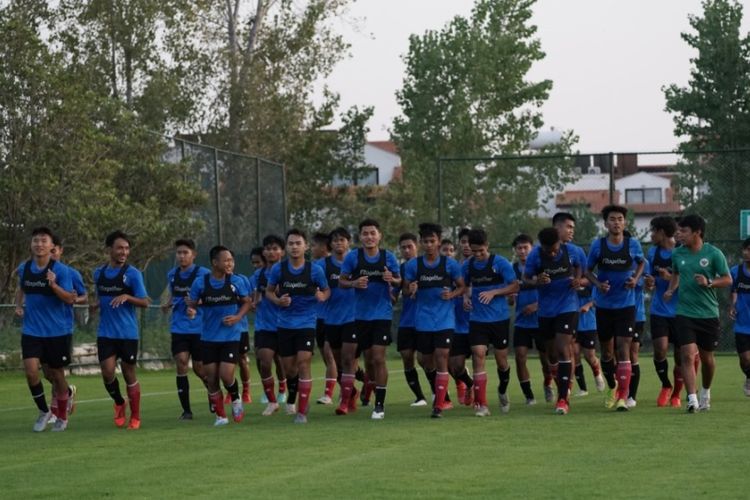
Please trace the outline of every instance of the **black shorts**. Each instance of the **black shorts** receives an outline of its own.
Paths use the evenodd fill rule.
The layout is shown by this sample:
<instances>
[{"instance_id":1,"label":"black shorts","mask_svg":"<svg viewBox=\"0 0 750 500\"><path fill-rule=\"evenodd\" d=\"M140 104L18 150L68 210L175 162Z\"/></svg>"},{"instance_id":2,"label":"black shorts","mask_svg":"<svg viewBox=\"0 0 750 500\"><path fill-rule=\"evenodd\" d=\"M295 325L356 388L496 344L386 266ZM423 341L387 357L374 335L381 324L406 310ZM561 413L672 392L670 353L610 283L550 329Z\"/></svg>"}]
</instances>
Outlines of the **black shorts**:
<instances>
[{"instance_id":1,"label":"black shorts","mask_svg":"<svg viewBox=\"0 0 750 500\"><path fill-rule=\"evenodd\" d=\"M138 351L138 340L134 339L116 339L104 337L97 337L97 346L98 358L100 363L105 360L113 356L128 364L136 364Z\"/></svg>"},{"instance_id":2,"label":"black shorts","mask_svg":"<svg viewBox=\"0 0 750 500\"><path fill-rule=\"evenodd\" d=\"M416 328L412 327L399 327L397 331L397 349L399 352L405 350L416 350L417 348Z\"/></svg>"},{"instance_id":3,"label":"black shorts","mask_svg":"<svg viewBox=\"0 0 750 500\"><path fill-rule=\"evenodd\" d=\"M577 329L578 317L578 311L559 314L553 317L538 317L539 329L539 338L544 341L548 341L553 339L557 333L573 335Z\"/></svg>"},{"instance_id":4,"label":"black shorts","mask_svg":"<svg viewBox=\"0 0 750 500\"><path fill-rule=\"evenodd\" d=\"M275 352L277 352L279 348L278 343L278 333L276 332L259 330L254 332L254 346L256 354L260 349L269 349Z\"/></svg>"},{"instance_id":5,"label":"black shorts","mask_svg":"<svg viewBox=\"0 0 750 500\"><path fill-rule=\"evenodd\" d=\"M316 333L315 328L291 329L279 328L278 333L279 353L281 357L287 357L296 356L298 352L308 352L312 353L314 351L315 337Z\"/></svg>"},{"instance_id":6,"label":"black shorts","mask_svg":"<svg viewBox=\"0 0 750 500\"><path fill-rule=\"evenodd\" d=\"M718 345L720 334L720 325L719 318L693 318L677 315L676 320L677 334L678 344L681 346L694 343L701 349L705 351L714 351Z\"/></svg>"},{"instance_id":7,"label":"black shorts","mask_svg":"<svg viewBox=\"0 0 750 500\"><path fill-rule=\"evenodd\" d=\"M479 345L487 346L491 344L497 349L507 349L509 346L509 320L488 323L482 322L476 322L470 321L469 343L472 347Z\"/></svg>"},{"instance_id":8,"label":"black shorts","mask_svg":"<svg viewBox=\"0 0 750 500\"><path fill-rule=\"evenodd\" d=\"M325 332L325 324L323 319L318 318L316 321L315 336L316 344L321 352L324 347L325 339L326 341Z\"/></svg>"},{"instance_id":9,"label":"black shorts","mask_svg":"<svg viewBox=\"0 0 750 500\"><path fill-rule=\"evenodd\" d=\"M249 332L245 331L241 333L239 348L240 355L246 354L250 351Z\"/></svg>"},{"instance_id":10,"label":"black shorts","mask_svg":"<svg viewBox=\"0 0 750 500\"><path fill-rule=\"evenodd\" d=\"M171 333L171 348L172 356L174 357L178 354L184 352L188 352L193 361L202 361L202 346L200 338L200 334L191 334Z\"/></svg>"},{"instance_id":11,"label":"black shorts","mask_svg":"<svg viewBox=\"0 0 750 500\"><path fill-rule=\"evenodd\" d=\"M472 353L468 334L457 334L454 332L452 339L449 356L451 357L458 356L462 356L470 359Z\"/></svg>"},{"instance_id":12,"label":"black shorts","mask_svg":"<svg viewBox=\"0 0 750 500\"><path fill-rule=\"evenodd\" d=\"M339 325L330 325L326 324L324 329L325 337L325 341L329 343L330 348L338 350L341 349L344 339L351 338L354 331L354 321Z\"/></svg>"},{"instance_id":13,"label":"black shorts","mask_svg":"<svg viewBox=\"0 0 750 500\"><path fill-rule=\"evenodd\" d=\"M514 348L521 347L525 347L529 349L533 349L535 344L538 351L544 352L544 343L540 340L538 328L517 327L514 327L513 340L513 344Z\"/></svg>"},{"instance_id":14,"label":"black shorts","mask_svg":"<svg viewBox=\"0 0 750 500\"><path fill-rule=\"evenodd\" d=\"M665 317L651 314L650 319L650 332L652 340L657 338L668 337L668 343L674 343L676 339L676 321L674 317Z\"/></svg>"},{"instance_id":15,"label":"black shorts","mask_svg":"<svg viewBox=\"0 0 750 500\"><path fill-rule=\"evenodd\" d=\"M40 337L24 334L21 336L22 355L23 359L38 358L42 364L47 365L52 368L61 368L69 365L71 361L72 335L65 335L53 337Z\"/></svg>"},{"instance_id":16,"label":"black shorts","mask_svg":"<svg viewBox=\"0 0 750 500\"><path fill-rule=\"evenodd\" d=\"M416 335L417 350L423 354L432 354L437 349L443 348L446 349L450 349L453 333L452 329L430 332L417 332Z\"/></svg>"},{"instance_id":17,"label":"black shorts","mask_svg":"<svg viewBox=\"0 0 750 500\"><path fill-rule=\"evenodd\" d=\"M236 364L238 362L240 354L240 342L238 341L214 342L202 341L203 364L226 363Z\"/></svg>"},{"instance_id":18,"label":"black shorts","mask_svg":"<svg viewBox=\"0 0 750 500\"><path fill-rule=\"evenodd\" d=\"M633 338L635 331L635 306L624 307L626 308L612 309L596 307L596 311L597 331L600 342L606 342L615 337L626 337Z\"/></svg>"},{"instance_id":19,"label":"black shorts","mask_svg":"<svg viewBox=\"0 0 750 500\"><path fill-rule=\"evenodd\" d=\"M632 341L640 344L644 335L645 321L636 321Z\"/></svg>"},{"instance_id":20,"label":"black shorts","mask_svg":"<svg viewBox=\"0 0 750 500\"><path fill-rule=\"evenodd\" d=\"M735 333L735 342L737 353L740 354L750 351L750 334Z\"/></svg>"},{"instance_id":21,"label":"black shorts","mask_svg":"<svg viewBox=\"0 0 750 500\"><path fill-rule=\"evenodd\" d=\"M582 348L587 349L595 349L596 345L597 331L595 330L589 330L585 331L577 331L575 335L575 340Z\"/></svg>"},{"instance_id":22,"label":"black shorts","mask_svg":"<svg viewBox=\"0 0 750 500\"><path fill-rule=\"evenodd\" d=\"M375 345L380 346L386 346L390 345L392 341L391 336L391 320L356 320L352 337L356 337L355 341L357 341L361 351L366 351Z\"/></svg>"}]
</instances>

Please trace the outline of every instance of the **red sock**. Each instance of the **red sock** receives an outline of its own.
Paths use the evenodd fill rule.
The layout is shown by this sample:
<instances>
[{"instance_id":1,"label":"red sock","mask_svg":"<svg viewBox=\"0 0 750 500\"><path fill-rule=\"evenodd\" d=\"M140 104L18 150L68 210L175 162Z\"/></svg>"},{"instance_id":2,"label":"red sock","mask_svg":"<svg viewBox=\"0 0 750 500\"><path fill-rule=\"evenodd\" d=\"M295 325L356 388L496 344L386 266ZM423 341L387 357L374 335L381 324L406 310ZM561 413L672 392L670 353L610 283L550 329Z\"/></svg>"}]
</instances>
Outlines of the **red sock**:
<instances>
[{"instance_id":1,"label":"red sock","mask_svg":"<svg viewBox=\"0 0 750 500\"><path fill-rule=\"evenodd\" d=\"M629 388L632 369L631 363L628 361L623 362L618 362L616 372L616 376L618 384L617 389L617 399L627 399L629 392Z\"/></svg>"},{"instance_id":2,"label":"red sock","mask_svg":"<svg viewBox=\"0 0 750 500\"><path fill-rule=\"evenodd\" d=\"M54 414L61 420L67 420L67 411L68 399L67 394L64 399L58 396L55 400L57 404L56 408L52 409Z\"/></svg>"},{"instance_id":3,"label":"red sock","mask_svg":"<svg viewBox=\"0 0 750 500\"><path fill-rule=\"evenodd\" d=\"M549 364L549 374L551 378L555 383L559 391L559 386L557 378L558 370L558 363L554 363L556 364Z\"/></svg>"},{"instance_id":4,"label":"red sock","mask_svg":"<svg viewBox=\"0 0 750 500\"><path fill-rule=\"evenodd\" d=\"M336 382L337 382L335 378L326 378L325 381L325 388L324 392L326 396L331 397L333 396L333 392L335 388Z\"/></svg>"},{"instance_id":5,"label":"red sock","mask_svg":"<svg viewBox=\"0 0 750 500\"><path fill-rule=\"evenodd\" d=\"M279 393L285 393L287 390L287 381L286 379L282 379L280 380L279 381Z\"/></svg>"},{"instance_id":6,"label":"red sock","mask_svg":"<svg viewBox=\"0 0 750 500\"><path fill-rule=\"evenodd\" d=\"M266 379L262 379L263 390L270 404L271 403L277 403L276 395L274 389L274 379L272 375Z\"/></svg>"},{"instance_id":7,"label":"red sock","mask_svg":"<svg viewBox=\"0 0 750 500\"><path fill-rule=\"evenodd\" d=\"M306 380L299 380L298 385L298 398L299 396L298 412L305 415L307 414L309 404L309 400L312 387L312 379Z\"/></svg>"},{"instance_id":8,"label":"red sock","mask_svg":"<svg viewBox=\"0 0 750 500\"><path fill-rule=\"evenodd\" d=\"M366 379L364 391L364 399L369 401L376 386L376 384L374 381L370 381L366 376Z\"/></svg>"},{"instance_id":9,"label":"red sock","mask_svg":"<svg viewBox=\"0 0 750 500\"><path fill-rule=\"evenodd\" d=\"M435 408L442 408L445 401L446 394L448 389L449 378L449 374L446 372L437 372L435 381L436 391L436 395L435 400L433 406Z\"/></svg>"},{"instance_id":10,"label":"red sock","mask_svg":"<svg viewBox=\"0 0 750 500\"><path fill-rule=\"evenodd\" d=\"M127 386L127 392L130 408L131 414L131 418L134 418L140 420L140 399L141 395L139 383L137 381L132 385Z\"/></svg>"},{"instance_id":11,"label":"red sock","mask_svg":"<svg viewBox=\"0 0 750 500\"><path fill-rule=\"evenodd\" d=\"M481 406L487 406L486 394L487 380L487 376L486 372L485 372L475 374L474 380L475 402Z\"/></svg>"},{"instance_id":12,"label":"red sock","mask_svg":"<svg viewBox=\"0 0 750 500\"><path fill-rule=\"evenodd\" d=\"M249 388L250 382L249 380L247 381L242 381L242 393L245 394L249 394Z\"/></svg>"},{"instance_id":13,"label":"red sock","mask_svg":"<svg viewBox=\"0 0 750 500\"><path fill-rule=\"evenodd\" d=\"M214 406L216 415L220 417L226 418L226 414L224 404L223 395L220 389L218 392L211 395L209 397Z\"/></svg>"},{"instance_id":14,"label":"red sock","mask_svg":"<svg viewBox=\"0 0 750 500\"><path fill-rule=\"evenodd\" d=\"M340 403L342 407L348 407L354 389L355 375L353 374L342 374L340 383L341 387L341 403Z\"/></svg>"},{"instance_id":15,"label":"red sock","mask_svg":"<svg viewBox=\"0 0 750 500\"><path fill-rule=\"evenodd\" d=\"M674 383L672 395L680 397L679 396L684 386L684 381L681 368L682 367L676 366L673 369Z\"/></svg>"}]
</instances>

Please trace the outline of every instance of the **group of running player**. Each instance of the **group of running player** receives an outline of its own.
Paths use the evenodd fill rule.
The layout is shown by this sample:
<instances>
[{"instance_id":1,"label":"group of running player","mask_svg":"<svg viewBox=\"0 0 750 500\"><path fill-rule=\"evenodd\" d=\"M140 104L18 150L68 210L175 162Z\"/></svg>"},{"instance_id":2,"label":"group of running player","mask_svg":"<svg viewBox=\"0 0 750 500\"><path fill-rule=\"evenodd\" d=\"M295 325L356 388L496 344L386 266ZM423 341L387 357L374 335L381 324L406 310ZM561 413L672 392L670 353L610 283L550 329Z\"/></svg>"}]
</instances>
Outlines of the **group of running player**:
<instances>
[{"instance_id":1,"label":"group of running player","mask_svg":"<svg viewBox=\"0 0 750 500\"><path fill-rule=\"evenodd\" d=\"M396 340L406 380L415 397L412 406L428 406L415 365L422 366L432 391L432 418L440 418L453 404L448 393L450 377L455 380L458 402L473 407L477 417L488 416L486 356L492 351L497 367L499 409L509 412L511 306L515 308L512 339L517 375L527 405L536 404L527 362L529 350L537 347L543 375L545 401L554 402L553 380L557 391L555 413L568 414L574 377L581 396L587 394L582 358L591 366L598 391L606 391L605 406L623 412L635 407L640 376L638 353L645 322L644 290L651 292L650 327L656 372L662 384L656 406L681 407L681 388L687 389L687 412L710 409L714 354L720 334L717 288L733 287L729 316L735 321L736 345L745 379L745 394L750 396L750 241L743 242L743 262L730 271L723 253L704 241L705 221L696 215L654 218L651 222L652 248L645 256L638 241L626 231L627 208L611 204L602 210L607 235L593 241L587 254L573 243L576 218L562 211L534 239L522 233L513 239L514 263L491 252L487 233L479 228L460 230L458 255L438 224L420 223L418 234L404 233L399 238L400 265L395 254L381 248L382 231L377 221L367 218L358 225L360 248L351 249L352 235L342 227L309 238L296 228L287 232L285 239L271 234L250 254L255 271L250 277L235 273L234 252L221 245L209 251L210 269L196 265L196 244L189 238L175 242L176 267L168 272L169 296L161 308L171 314L170 326L182 420L191 420L189 364L207 390L210 411L216 415L215 426L227 425L226 402L236 423L242 421L250 395L248 312L254 311L254 351L263 389L264 417L283 409L298 423L306 423L312 390L311 360L316 343L326 365L324 393L316 402L330 406L337 382L341 388L335 414L347 415L374 398L371 419L384 419L388 373L386 362L395 303L402 301ZM42 432L51 421L54 431L63 431L74 408L75 387L66 383L65 367L70 363L74 305L88 302L81 274L60 262L62 243L47 227L32 231L31 259L20 265L16 314L23 317L22 349L28 384L40 412L33 430ZM131 242L127 235L117 230L105 239L109 262L93 270L96 295L89 307L100 312L97 346L104 386L114 401L114 422L119 427L126 426L126 406L115 371L119 357L130 409L129 429L140 428L140 389L136 375L138 332L135 308L149 306L141 272L127 263ZM42 373L52 384L52 406L48 408L41 379ZM674 344L674 384L669 380L668 343ZM702 388L697 392L696 373L700 365ZM242 392L234 371L239 362ZM274 363L280 391L275 389ZM601 359L595 354L599 339Z\"/></svg>"}]
</instances>

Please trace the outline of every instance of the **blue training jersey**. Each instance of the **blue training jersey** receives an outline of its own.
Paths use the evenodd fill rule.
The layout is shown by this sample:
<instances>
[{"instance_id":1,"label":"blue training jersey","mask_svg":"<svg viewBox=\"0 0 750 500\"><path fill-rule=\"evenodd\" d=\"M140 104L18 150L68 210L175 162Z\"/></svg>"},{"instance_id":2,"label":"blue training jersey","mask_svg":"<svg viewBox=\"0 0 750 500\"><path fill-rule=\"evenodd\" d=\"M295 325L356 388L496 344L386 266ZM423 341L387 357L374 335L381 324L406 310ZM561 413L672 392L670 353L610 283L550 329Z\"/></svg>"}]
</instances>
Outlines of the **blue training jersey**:
<instances>
[{"instance_id":1,"label":"blue training jersey","mask_svg":"<svg viewBox=\"0 0 750 500\"><path fill-rule=\"evenodd\" d=\"M597 327L596 322L596 318L595 307L593 306L585 313L580 310L582 307L590 302L594 301L594 296L596 292L592 285L587 286L578 290L577 291L579 306L579 311L577 331L584 332L596 331Z\"/></svg>"},{"instance_id":2,"label":"blue training jersey","mask_svg":"<svg viewBox=\"0 0 750 500\"><path fill-rule=\"evenodd\" d=\"M537 310L530 314L524 314L523 311L527 306L538 303L538 292L536 286L524 284L523 279L523 270L524 266L519 262L513 262L513 269L520 286L520 290L517 295L515 309L514 327L528 328L533 329L538 328L538 315Z\"/></svg>"},{"instance_id":3,"label":"blue training jersey","mask_svg":"<svg viewBox=\"0 0 750 500\"><path fill-rule=\"evenodd\" d=\"M418 332L435 332L455 329L455 305L453 300L444 300L441 296L444 289L453 290L455 281L461 278L461 270L457 261L451 257L439 256L437 260L430 264L423 255L410 260L405 266L404 279L418 284L416 295L415 327Z\"/></svg>"},{"instance_id":4,"label":"blue training jersey","mask_svg":"<svg viewBox=\"0 0 750 500\"><path fill-rule=\"evenodd\" d=\"M223 323L225 317L235 315L241 307L241 299L247 297L248 293L246 281L236 275L228 275L222 279L215 279L210 273L194 281L189 292L189 298L193 301L200 301L199 307L203 310L203 316L201 336L201 340L205 342L239 342L242 331L240 322L230 326Z\"/></svg>"},{"instance_id":5,"label":"blue training jersey","mask_svg":"<svg viewBox=\"0 0 750 500\"><path fill-rule=\"evenodd\" d=\"M279 307L265 297L265 293L268 282L269 268L260 268L254 273L252 283L256 287L252 290L259 295L259 301L257 305L255 316L255 331L276 332L278 323Z\"/></svg>"},{"instance_id":6,"label":"blue training jersey","mask_svg":"<svg viewBox=\"0 0 750 500\"><path fill-rule=\"evenodd\" d=\"M196 279L202 279L203 275L211 273L208 269L200 266L192 265L182 272L178 266L170 270L167 274L167 279L172 301L172 312L170 322L170 332L174 334L200 334L202 330L202 309L197 307L196 316L192 319L188 318L187 311L187 306L185 299L189 293L193 283Z\"/></svg>"},{"instance_id":7,"label":"blue training jersey","mask_svg":"<svg viewBox=\"0 0 750 500\"><path fill-rule=\"evenodd\" d=\"M369 276L368 288L363 289L355 288L355 319L367 321L380 320L391 320L393 313L391 298L390 283L386 283L381 279L386 267L396 277L400 276L399 264L394 254L386 250L380 250L378 254L373 257L367 256L364 249L358 248L349 252L345 258L342 267L341 274L347 276L354 280L362 276Z\"/></svg>"},{"instance_id":8,"label":"blue training jersey","mask_svg":"<svg viewBox=\"0 0 750 500\"><path fill-rule=\"evenodd\" d=\"M544 272L552 278L550 283L537 285L539 307L538 312L538 317L551 318L562 314L579 311L579 304L576 290L572 288L571 283L578 269L585 265L585 254L581 248L571 243L562 243L559 252L554 257L544 254L540 245L536 245L528 255L524 272L524 277L531 278Z\"/></svg>"},{"instance_id":9,"label":"blue training jersey","mask_svg":"<svg viewBox=\"0 0 750 500\"><path fill-rule=\"evenodd\" d=\"M646 312L644 292L644 280L643 275L637 283L635 289L635 322L646 322Z\"/></svg>"},{"instance_id":10,"label":"blue training jersey","mask_svg":"<svg viewBox=\"0 0 750 500\"><path fill-rule=\"evenodd\" d=\"M128 301L114 309L110 304L112 299L124 293L128 294L140 299L148 298L141 271L125 263L125 266L113 268L108 265L98 267L94 272L94 281L100 305L100 320L97 334L100 337L118 339L139 339L139 329L136 314L136 307Z\"/></svg>"},{"instance_id":11,"label":"blue training jersey","mask_svg":"<svg viewBox=\"0 0 750 500\"><path fill-rule=\"evenodd\" d=\"M676 310L679 300L679 293L676 289L670 301L664 301L664 294L668 288L670 281L660 277L659 270L663 268L671 272L672 268L672 250L660 248L656 246L652 246L649 250L647 258L647 268L646 272L655 278L655 287L651 295L651 300L650 309L651 315L672 318L676 316Z\"/></svg>"},{"instance_id":12,"label":"blue training jersey","mask_svg":"<svg viewBox=\"0 0 750 500\"><path fill-rule=\"evenodd\" d=\"M307 329L316 327L318 301L315 294L318 289L327 290L328 284L323 270L316 264L307 261L299 268L294 268L289 260L285 259L272 267L268 278L268 286L278 285L276 294L280 297L286 294L291 296L291 304L287 307L281 307L277 324L279 328L292 329Z\"/></svg>"},{"instance_id":13,"label":"blue training jersey","mask_svg":"<svg viewBox=\"0 0 750 500\"><path fill-rule=\"evenodd\" d=\"M72 307L61 300L54 294L47 280L47 271L51 270L56 276L55 280L62 289L69 292L73 291L73 282L71 270L62 263L51 260L47 266L40 269L32 259L22 264L17 268L19 279L19 287L24 291L25 305L22 327L22 334L37 337L57 337L72 334Z\"/></svg>"},{"instance_id":14,"label":"blue training jersey","mask_svg":"<svg viewBox=\"0 0 750 500\"><path fill-rule=\"evenodd\" d=\"M354 315L355 311L354 304L354 289L350 288L342 288L339 283L343 261L339 261L332 255L316 262L324 272L328 285L331 290L331 294L328 300L322 304L325 308L325 324L336 326L354 322Z\"/></svg>"},{"instance_id":15,"label":"blue training jersey","mask_svg":"<svg viewBox=\"0 0 750 500\"><path fill-rule=\"evenodd\" d=\"M635 305L635 290L631 288L626 288L625 283L633 274L638 264L644 260L642 249L639 241L631 237L625 237L622 243L613 246L606 237L595 239L591 245L587 263L588 269L592 271L596 270L597 277L600 282L609 282L610 288L606 294L596 294L596 307L611 309L621 309Z\"/></svg>"},{"instance_id":16,"label":"blue training jersey","mask_svg":"<svg viewBox=\"0 0 750 500\"><path fill-rule=\"evenodd\" d=\"M82 296L88 293L81 274L75 269L69 266L68 267L71 274L73 291L75 292L77 296ZM67 305L67 314L68 312L67 320L69 329L72 333L74 330L74 318L75 320L74 304Z\"/></svg>"},{"instance_id":17,"label":"blue training jersey","mask_svg":"<svg viewBox=\"0 0 750 500\"><path fill-rule=\"evenodd\" d=\"M734 326L734 332L738 334L750 335L750 270L748 270L746 265L742 264L731 267L730 273L732 278L732 292L737 294L737 298L735 306L736 312L736 318Z\"/></svg>"},{"instance_id":18,"label":"blue training jersey","mask_svg":"<svg viewBox=\"0 0 750 500\"><path fill-rule=\"evenodd\" d=\"M462 271L465 283L471 287L471 297L472 309L470 313L470 321L475 322L488 323L497 322L509 319L509 310L506 297L497 296L492 299L489 304L482 304L479 299L480 292L507 287L516 281L516 277L510 262L502 256L490 254L489 258L484 261L477 260L473 257L464 262Z\"/></svg>"},{"instance_id":19,"label":"blue training jersey","mask_svg":"<svg viewBox=\"0 0 750 500\"><path fill-rule=\"evenodd\" d=\"M408 297L401 293L402 309L399 321L399 328L415 328L416 314L416 299L413 297ZM402 263L400 269L400 273L402 277L405 275L405 269L406 263Z\"/></svg>"},{"instance_id":20,"label":"blue training jersey","mask_svg":"<svg viewBox=\"0 0 750 500\"><path fill-rule=\"evenodd\" d=\"M242 274L236 274L243 281L248 295L250 294L250 291L254 289L250 278ZM241 333L249 332L249 318L247 314L245 314L239 324L241 329Z\"/></svg>"}]
</instances>

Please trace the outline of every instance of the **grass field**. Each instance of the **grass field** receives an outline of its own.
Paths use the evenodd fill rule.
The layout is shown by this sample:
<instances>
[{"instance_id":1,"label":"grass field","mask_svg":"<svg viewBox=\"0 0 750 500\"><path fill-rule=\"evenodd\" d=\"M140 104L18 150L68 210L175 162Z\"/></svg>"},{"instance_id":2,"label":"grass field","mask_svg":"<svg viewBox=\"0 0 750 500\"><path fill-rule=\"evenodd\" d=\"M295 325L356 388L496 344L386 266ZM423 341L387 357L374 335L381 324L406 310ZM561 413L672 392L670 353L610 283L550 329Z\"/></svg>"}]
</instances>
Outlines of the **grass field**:
<instances>
[{"instance_id":1,"label":"grass field","mask_svg":"<svg viewBox=\"0 0 750 500\"><path fill-rule=\"evenodd\" d=\"M261 418L260 387L254 379L252 403L243 422L216 429L196 379L192 378L194 422L177 422L179 411L173 372L141 372L143 427L138 431L116 430L111 419L111 403L98 376L72 377L79 390L79 404L66 433L32 433L36 411L21 373L0 373L0 498L76 497L162 498L223 496L238 498L453 498L457 497L514 498L678 498L700 496L715 498L748 498L747 458L750 447L750 400L742 392L743 377L733 356L720 357L712 397L711 412L689 415L682 410L655 407L657 380L650 360L645 355L638 408L625 414L604 409L599 393L572 400L570 415L558 417L543 400L538 375L534 387L541 404L525 407L515 376L511 383L511 412L503 415L495 408L491 417L480 420L465 406L449 411L443 420L430 420L428 408L410 408L411 398L397 359L389 360L391 371L385 421L372 421L366 408L346 417L334 417L332 407L312 406L308 426L294 425L285 414ZM322 382L317 378L312 391L315 398L322 392ZM314 375L323 376L322 365L315 364ZM594 381L587 366L587 377L591 390Z\"/></svg>"}]
</instances>

